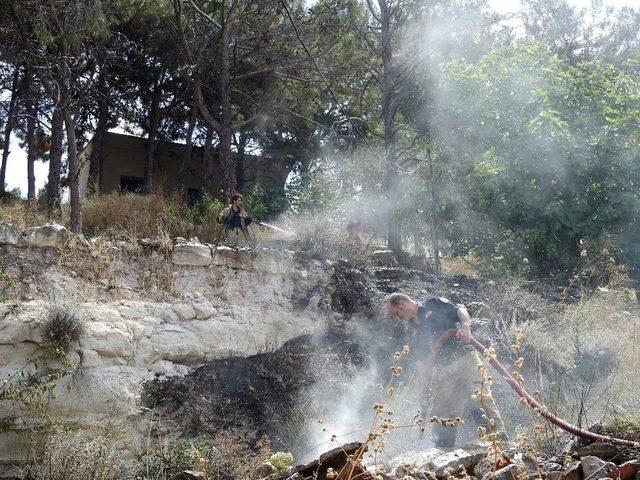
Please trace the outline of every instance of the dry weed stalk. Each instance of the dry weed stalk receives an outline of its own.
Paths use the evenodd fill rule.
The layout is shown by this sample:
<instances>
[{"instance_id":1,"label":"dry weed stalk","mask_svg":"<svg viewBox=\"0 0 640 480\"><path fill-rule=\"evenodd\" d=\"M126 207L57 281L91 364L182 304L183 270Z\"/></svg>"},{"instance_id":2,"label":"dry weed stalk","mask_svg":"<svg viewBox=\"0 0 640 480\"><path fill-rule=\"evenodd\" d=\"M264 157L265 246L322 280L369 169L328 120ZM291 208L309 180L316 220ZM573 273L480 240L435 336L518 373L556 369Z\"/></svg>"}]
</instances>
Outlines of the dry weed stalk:
<instances>
[{"instance_id":1,"label":"dry weed stalk","mask_svg":"<svg viewBox=\"0 0 640 480\"><path fill-rule=\"evenodd\" d=\"M389 436L392 432L402 429L417 428L422 435L425 431L427 423L438 423L444 426L451 427L457 426L462 422L462 418L441 418L434 416L427 420L423 419L423 412L418 409L410 421L406 422L399 421L396 417L396 413L390 405L402 386L400 379L403 373L401 362L410 352L409 347L405 345L402 350L394 354L389 378L386 384L378 384L377 388L381 391L385 399L383 403L378 402L373 405L374 414L364 442L353 454L349 455L343 451L347 457L347 463L337 471L331 469L327 471L326 478L330 480L382 480L382 476L374 470L368 472L361 466L365 453L370 449L373 453L373 465L378 465L378 457L386 452ZM330 441L335 443L337 436L331 434ZM323 432L329 433L326 427L322 427Z\"/></svg>"}]
</instances>

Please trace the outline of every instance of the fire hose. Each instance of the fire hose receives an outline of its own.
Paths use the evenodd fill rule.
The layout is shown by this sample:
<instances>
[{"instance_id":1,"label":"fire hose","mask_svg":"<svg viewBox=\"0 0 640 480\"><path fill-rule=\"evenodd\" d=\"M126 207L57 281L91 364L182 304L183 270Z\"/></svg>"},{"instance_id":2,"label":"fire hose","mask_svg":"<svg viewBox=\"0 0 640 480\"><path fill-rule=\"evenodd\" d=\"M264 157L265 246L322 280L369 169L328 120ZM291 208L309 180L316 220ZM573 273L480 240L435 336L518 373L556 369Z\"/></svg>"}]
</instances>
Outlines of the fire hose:
<instances>
[{"instance_id":1,"label":"fire hose","mask_svg":"<svg viewBox=\"0 0 640 480\"><path fill-rule=\"evenodd\" d=\"M469 343L474 348L486 358L508 384L512 387L528 406L556 426L573 435L594 441L617 444L633 448L640 448L640 442L636 442L632 441L599 434L577 427L560 418L552 413L530 394L526 390L500 362L492 355L485 355L487 348L471 336ZM459 330L455 329L448 329L438 339L434 345L426 362L425 369L425 383L429 384L434 364L438 353L445 343L458 336Z\"/></svg>"}]
</instances>

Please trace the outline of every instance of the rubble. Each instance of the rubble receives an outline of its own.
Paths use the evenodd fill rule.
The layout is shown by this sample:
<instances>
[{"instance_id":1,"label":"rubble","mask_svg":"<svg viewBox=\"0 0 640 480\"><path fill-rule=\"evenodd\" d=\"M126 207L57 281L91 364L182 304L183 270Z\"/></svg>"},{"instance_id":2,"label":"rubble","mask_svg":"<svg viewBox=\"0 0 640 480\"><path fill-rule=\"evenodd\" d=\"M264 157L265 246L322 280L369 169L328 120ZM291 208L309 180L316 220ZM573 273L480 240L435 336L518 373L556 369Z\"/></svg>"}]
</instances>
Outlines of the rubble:
<instances>
[{"instance_id":1,"label":"rubble","mask_svg":"<svg viewBox=\"0 0 640 480\"><path fill-rule=\"evenodd\" d=\"M606 477L606 474L615 469L616 465L610 462L606 462L597 457L593 456L586 456L581 459L581 464L583 472L584 477L588 479L592 479Z\"/></svg>"}]
</instances>

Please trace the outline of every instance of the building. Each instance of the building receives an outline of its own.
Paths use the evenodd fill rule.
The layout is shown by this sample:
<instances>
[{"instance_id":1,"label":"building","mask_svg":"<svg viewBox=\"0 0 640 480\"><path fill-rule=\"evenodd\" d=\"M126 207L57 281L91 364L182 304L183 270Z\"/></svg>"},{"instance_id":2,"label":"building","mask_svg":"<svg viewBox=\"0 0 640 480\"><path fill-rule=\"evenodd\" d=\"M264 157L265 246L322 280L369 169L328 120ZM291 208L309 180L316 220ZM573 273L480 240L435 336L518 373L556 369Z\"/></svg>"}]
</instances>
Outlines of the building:
<instances>
[{"instance_id":1,"label":"building","mask_svg":"<svg viewBox=\"0 0 640 480\"><path fill-rule=\"evenodd\" d=\"M111 132L107 132L104 137L102 151L102 162L98 182L99 192L106 193L125 191L137 192L143 187L145 171L147 139L139 137ZM253 155L244 155L243 157L237 156L239 175L238 191L246 191L258 184L268 194L282 192L291 169L290 165L266 157ZM153 183L168 192L177 174L178 164L187 149L185 144L159 142L155 154L156 165ZM193 204L201 193L205 171L203 160L203 148L194 146L185 179L184 196ZM80 189L81 197L85 197L89 176L89 161L93 147L93 139L80 153ZM221 165L214 152L214 186L211 193L215 194L221 190L222 178Z\"/></svg>"}]
</instances>

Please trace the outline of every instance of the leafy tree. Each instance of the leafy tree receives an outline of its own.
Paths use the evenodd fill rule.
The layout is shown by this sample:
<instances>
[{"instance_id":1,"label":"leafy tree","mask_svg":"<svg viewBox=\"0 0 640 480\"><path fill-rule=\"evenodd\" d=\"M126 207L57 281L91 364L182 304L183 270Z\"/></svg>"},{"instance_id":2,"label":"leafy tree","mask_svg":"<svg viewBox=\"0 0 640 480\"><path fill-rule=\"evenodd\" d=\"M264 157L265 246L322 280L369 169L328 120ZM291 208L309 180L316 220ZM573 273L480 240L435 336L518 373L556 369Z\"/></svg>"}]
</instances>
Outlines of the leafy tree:
<instances>
[{"instance_id":1,"label":"leafy tree","mask_svg":"<svg viewBox=\"0 0 640 480\"><path fill-rule=\"evenodd\" d=\"M597 240L604 234L622 234L631 219L636 222L633 211L637 203L637 192L632 188L640 179L637 165L638 151L639 91L637 82L623 71L589 60L569 66L547 48L517 44L513 49L499 48L474 64L461 62L450 65L447 74L447 102L443 105L440 134L456 164L457 176L466 179L467 197L459 205L450 204L449 212L457 212L452 218L464 218L467 222L451 222L449 232L450 238L461 252L475 250L484 258L506 266L511 270L540 275L561 274L570 275L580 263L583 242ZM459 216L460 211L468 208L469 212Z\"/></svg>"}]
</instances>

